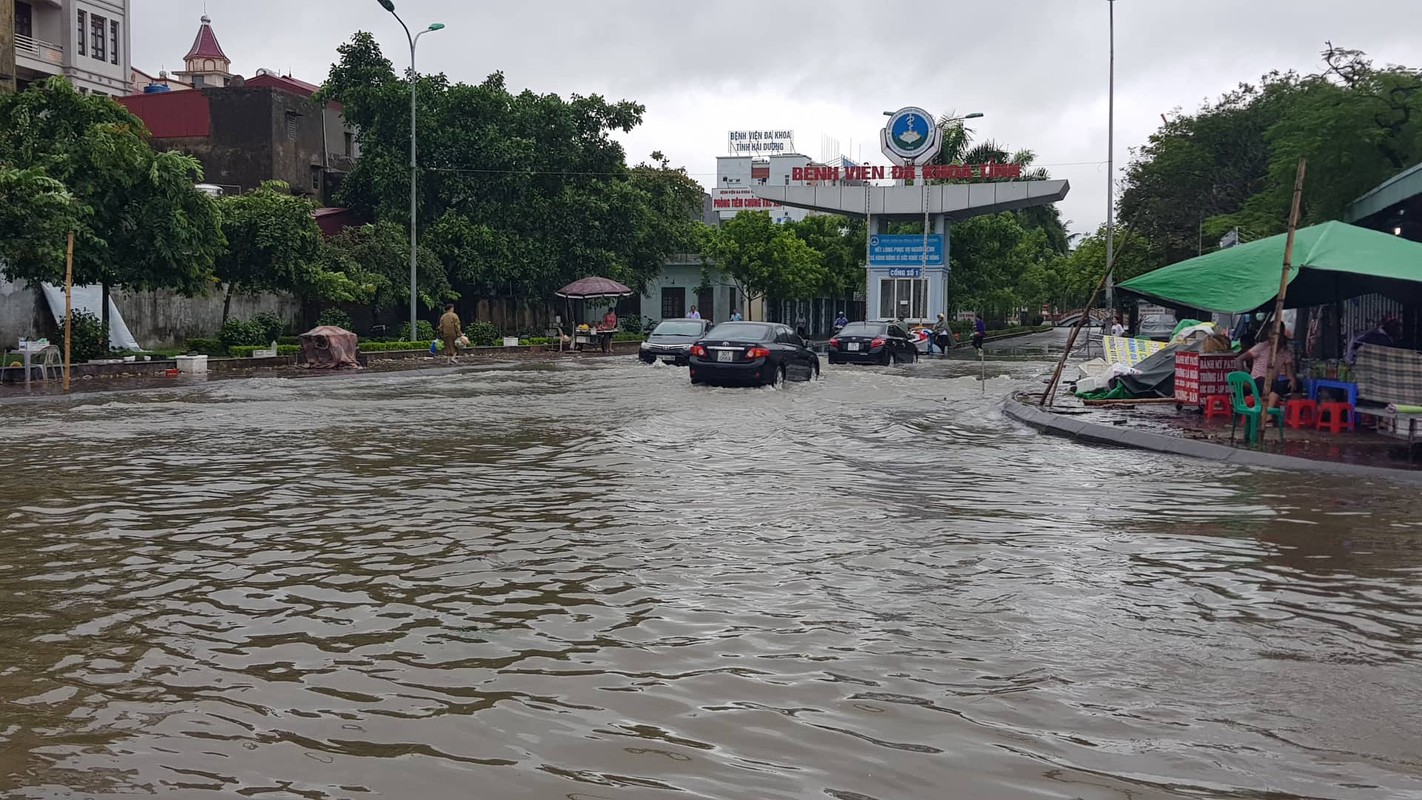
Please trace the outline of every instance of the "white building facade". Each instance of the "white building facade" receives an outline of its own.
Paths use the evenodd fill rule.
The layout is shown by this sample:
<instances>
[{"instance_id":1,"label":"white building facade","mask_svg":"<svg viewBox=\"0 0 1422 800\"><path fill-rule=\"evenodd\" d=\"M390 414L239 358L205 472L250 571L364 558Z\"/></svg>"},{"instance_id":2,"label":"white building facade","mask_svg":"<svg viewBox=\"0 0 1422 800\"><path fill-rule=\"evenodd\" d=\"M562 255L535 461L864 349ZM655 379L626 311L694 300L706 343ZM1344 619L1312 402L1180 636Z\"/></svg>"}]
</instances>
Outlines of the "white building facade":
<instances>
[{"instance_id":1,"label":"white building facade","mask_svg":"<svg viewBox=\"0 0 1422 800\"><path fill-rule=\"evenodd\" d=\"M15 5L15 39L17 88L21 89L56 75L65 76L80 92L113 96L130 94L131 79L130 36L129 25L131 0L1 0Z\"/></svg>"}]
</instances>

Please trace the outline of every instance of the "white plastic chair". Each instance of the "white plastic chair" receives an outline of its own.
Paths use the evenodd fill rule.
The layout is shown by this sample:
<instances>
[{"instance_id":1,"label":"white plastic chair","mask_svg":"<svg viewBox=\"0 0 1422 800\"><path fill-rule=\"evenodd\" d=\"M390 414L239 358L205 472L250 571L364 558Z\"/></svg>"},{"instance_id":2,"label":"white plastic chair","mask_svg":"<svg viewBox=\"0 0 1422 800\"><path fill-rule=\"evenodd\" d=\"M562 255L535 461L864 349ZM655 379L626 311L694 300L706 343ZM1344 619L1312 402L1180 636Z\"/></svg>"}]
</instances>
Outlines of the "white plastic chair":
<instances>
[{"instance_id":1,"label":"white plastic chair","mask_svg":"<svg viewBox=\"0 0 1422 800\"><path fill-rule=\"evenodd\" d=\"M43 359L37 364L32 364L32 368L39 368L42 380L47 381L63 377L63 359L60 350L57 346L51 345L44 348L39 352ZM54 378L50 376L53 371Z\"/></svg>"}]
</instances>

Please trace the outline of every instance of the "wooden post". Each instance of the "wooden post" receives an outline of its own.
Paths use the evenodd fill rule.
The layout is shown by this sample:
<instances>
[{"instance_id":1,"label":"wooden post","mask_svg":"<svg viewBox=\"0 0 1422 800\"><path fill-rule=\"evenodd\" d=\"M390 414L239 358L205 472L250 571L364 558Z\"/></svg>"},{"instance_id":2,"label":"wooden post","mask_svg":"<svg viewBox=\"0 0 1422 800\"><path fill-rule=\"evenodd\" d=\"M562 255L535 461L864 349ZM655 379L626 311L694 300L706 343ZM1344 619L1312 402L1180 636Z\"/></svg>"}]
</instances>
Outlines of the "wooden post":
<instances>
[{"instance_id":1,"label":"wooden post","mask_svg":"<svg viewBox=\"0 0 1422 800\"><path fill-rule=\"evenodd\" d=\"M75 235L71 230L68 235L66 255L65 303L64 360L63 389L66 394L70 391L71 371L72 305L73 258Z\"/></svg>"},{"instance_id":2,"label":"wooden post","mask_svg":"<svg viewBox=\"0 0 1422 800\"><path fill-rule=\"evenodd\" d=\"M1301 197L1306 171L1306 158L1301 158L1298 165L1288 226L1281 276L1281 281L1274 313L1274 333L1270 351L1270 358L1261 399L1266 409L1270 407L1269 403L1278 369L1278 354L1283 342L1284 323L1282 315L1292 266L1292 253L1300 215ZM1267 412L1260 422L1262 426L1267 420Z\"/></svg>"},{"instance_id":3,"label":"wooden post","mask_svg":"<svg viewBox=\"0 0 1422 800\"><path fill-rule=\"evenodd\" d=\"M1120 245L1114 249L1108 261L1105 271L1083 310L1083 315L1070 334L1063 353L1055 370L1039 402L1039 407L1053 405L1057 388L1066 363L1074 349L1076 341L1080 332L1090 320L1090 313L1097 299L1106 288L1113 274L1114 266L1125 246L1129 243L1135 220L1134 216L1126 226ZM1108 306L1108 315L1115 312Z\"/></svg>"}]
</instances>

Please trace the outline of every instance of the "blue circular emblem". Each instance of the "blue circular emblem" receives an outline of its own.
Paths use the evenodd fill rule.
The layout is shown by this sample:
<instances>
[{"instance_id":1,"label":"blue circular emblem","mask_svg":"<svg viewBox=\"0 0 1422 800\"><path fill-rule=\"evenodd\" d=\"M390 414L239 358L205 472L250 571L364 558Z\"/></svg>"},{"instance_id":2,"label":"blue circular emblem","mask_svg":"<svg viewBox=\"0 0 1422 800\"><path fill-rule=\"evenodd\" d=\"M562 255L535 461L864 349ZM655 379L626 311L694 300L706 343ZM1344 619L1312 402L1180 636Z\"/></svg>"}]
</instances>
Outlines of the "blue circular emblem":
<instances>
[{"instance_id":1,"label":"blue circular emblem","mask_svg":"<svg viewBox=\"0 0 1422 800\"><path fill-rule=\"evenodd\" d=\"M882 141L885 153L896 160L922 162L932 158L941 147L941 137L934 116L920 107L906 107L891 116L882 133Z\"/></svg>"}]
</instances>

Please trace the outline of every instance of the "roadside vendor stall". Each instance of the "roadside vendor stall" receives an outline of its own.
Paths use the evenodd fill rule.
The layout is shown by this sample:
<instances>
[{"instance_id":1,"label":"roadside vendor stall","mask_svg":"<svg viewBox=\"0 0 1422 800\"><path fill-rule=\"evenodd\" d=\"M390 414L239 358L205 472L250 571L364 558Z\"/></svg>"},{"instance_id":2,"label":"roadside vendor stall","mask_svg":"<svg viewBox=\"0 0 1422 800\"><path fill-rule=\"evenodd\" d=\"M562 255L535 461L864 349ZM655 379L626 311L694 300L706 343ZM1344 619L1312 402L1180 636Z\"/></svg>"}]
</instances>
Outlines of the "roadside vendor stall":
<instances>
[{"instance_id":1,"label":"roadside vendor stall","mask_svg":"<svg viewBox=\"0 0 1422 800\"><path fill-rule=\"evenodd\" d=\"M572 319L572 301L577 300L617 299L634 294L630 288L614 280L595 276L580 279L569 284L558 291L557 296L567 299L569 306L569 318ZM611 308L601 321L595 324L586 322L576 325L572 332L571 341L574 348L581 351L596 348L602 352L610 352L613 338L620 330L620 324Z\"/></svg>"}]
</instances>

